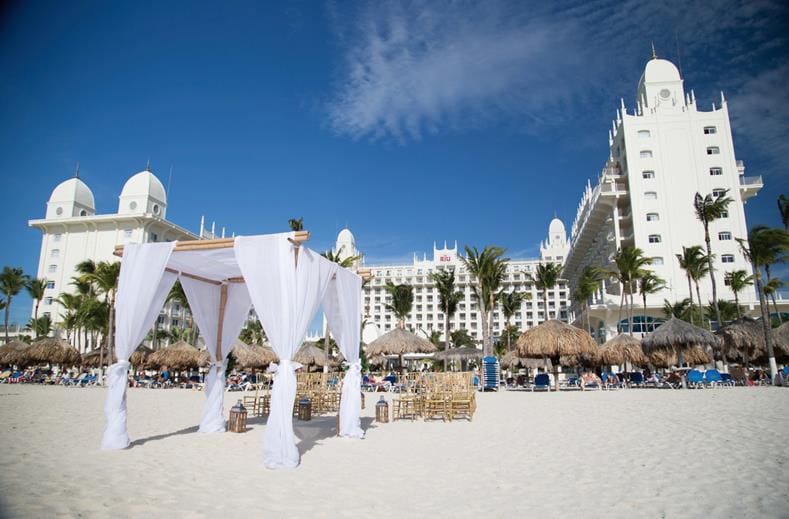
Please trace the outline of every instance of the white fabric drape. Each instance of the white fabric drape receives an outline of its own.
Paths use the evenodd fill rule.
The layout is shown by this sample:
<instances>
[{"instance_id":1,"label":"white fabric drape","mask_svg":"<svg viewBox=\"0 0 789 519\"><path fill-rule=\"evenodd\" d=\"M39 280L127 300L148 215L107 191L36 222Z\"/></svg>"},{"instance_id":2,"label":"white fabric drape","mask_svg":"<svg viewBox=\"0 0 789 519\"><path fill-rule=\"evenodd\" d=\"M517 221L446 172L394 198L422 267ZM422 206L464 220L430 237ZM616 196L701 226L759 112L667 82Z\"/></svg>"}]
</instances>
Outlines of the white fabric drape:
<instances>
[{"instance_id":1,"label":"white fabric drape","mask_svg":"<svg viewBox=\"0 0 789 519\"><path fill-rule=\"evenodd\" d=\"M273 235L248 237L236 237L235 252L237 261L248 288L253 305L269 340L280 361L275 377L271 397L271 406L264 439L264 465L269 468L295 468L300 461L292 424L292 411L296 390L296 379L294 370L301 366L291 360L302 341L308 326L324 295L328 282L339 266L304 247L299 251L297 268L293 266L295 247L287 239L294 237L293 232Z\"/></svg>"},{"instance_id":2,"label":"white fabric drape","mask_svg":"<svg viewBox=\"0 0 789 519\"><path fill-rule=\"evenodd\" d=\"M360 425L361 387L361 365L359 353L361 318L361 289L362 281L359 276L347 270L340 268L330 283L323 301L323 308L331 331L342 353L349 365L349 369L345 376L342 388L340 411L340 435L344 437L362 438L364 433Z\"/></svg>"},{"instance_id":3,"label":"white fabric drape","mask_svg":"<svg viewBox=\"0 0 789 519\"><path fill-rule=\"evenodd\" d=\"M119 278L115 314L115 351L118 362L110 366L108 372L108 391L104 409L106 421L101 443L102 449L122 449L129 446L126 417L126 397L128 361L135 348L140 344L158 316L170 289L177 275L164 271L174 246L174 242L149 244L130 244L125 246Z\"/></svg>"},{"instance_id":4,"label":"white fabric drape","mask_svg":"<svg viewBox=\"0 0 789 519\"><path fill-rule=\"evenodd\" d=\"M245 285L240 283L230 283L226 285L227 295L223 317L222 334L222 358L217 358L216 353L218 326L220 310L221 286L201 281L182 275L180 279L196 323L204 340L212 362L206 378L206 401L203 408L199 428L199 432L221 432L225 430L223 403L224 398L226 358L230 352L252 305Z\"/></svg>"}]
</instances>

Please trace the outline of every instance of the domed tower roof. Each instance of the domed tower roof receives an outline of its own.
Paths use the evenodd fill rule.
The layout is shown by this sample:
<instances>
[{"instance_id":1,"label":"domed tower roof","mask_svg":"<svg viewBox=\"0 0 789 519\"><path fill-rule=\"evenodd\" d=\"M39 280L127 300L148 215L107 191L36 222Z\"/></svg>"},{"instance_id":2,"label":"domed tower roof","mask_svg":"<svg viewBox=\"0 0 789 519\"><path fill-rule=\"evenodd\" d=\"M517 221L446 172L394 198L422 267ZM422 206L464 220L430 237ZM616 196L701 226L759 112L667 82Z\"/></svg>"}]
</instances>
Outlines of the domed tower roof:
<instances>
[{"instance_id":1,"label":"domed tower roof","mask_svg":"<svg viewBox=\"0 0 789 519\"><path fill-rule=\"evenodd\" d=\"M348 244L355 245L355 238L351 231L347 228L343 228L340 232L337 237L337 243Z\"/></svg>"},{"instance_id":2,"label":"domed tower roof","mask_svg":"<svg viewBox=\"0 0 789 519\"><path fill-rule=\"evenodd\" d=\"M558 218L554 218L550 223L549 228L549 234L552 235L556 233L561 233L563 237L566 233L565 227L562 221Z\"/></svg>"},{"instance_id":3,"label":"domed tower roof","mask_svg":"<svg viewBox=\"0 0 789 519\"><path fill-rule=\"evenodd\" d=\"M76 216L87 216L95 214L95 201L93 193L87 185L78 177L73 177L61 183L53 190L47 204L47 218L64 218Z\"/></svg>"},{"instance_id":4,"label":"domed tower roof","mask_svg":"<svg viewBox=\"0 0 789 519\"><path fill-rule=\"evenodd\" d=\"M165 214L167 199L164 187L160 180L150 171L146 169L134 175L126 181L119 198L120 200L118 214L130 214L149 213L163 218Z\"/></svg>"},{"instance_id":5,"label":"domed tower roof","mask_svg":"<svg viewBox=\"0 0 789 519\"><path fill-rule=\"evenodd\" d=\"M684 97L683 82L678 68L670 61L652 56L654 57L648 61L639 82L637 92L637 101L643 102L646 107L654 108L658 106L673 107L684 104Z\"/></svg>"},{"instance_id":6,"label":"domed tower roof","mask_svg":"<svg viewBox=\"0 0 789 519\"><path fill-rule=\"evenodd\" d=\"M346 227L339 232L335 245L334 252L343 260L350 257L359 256L359 253L356 247L355 238L351 231ZM358 263L358 260L353 263Z\"/></svg>"}]
</instances>

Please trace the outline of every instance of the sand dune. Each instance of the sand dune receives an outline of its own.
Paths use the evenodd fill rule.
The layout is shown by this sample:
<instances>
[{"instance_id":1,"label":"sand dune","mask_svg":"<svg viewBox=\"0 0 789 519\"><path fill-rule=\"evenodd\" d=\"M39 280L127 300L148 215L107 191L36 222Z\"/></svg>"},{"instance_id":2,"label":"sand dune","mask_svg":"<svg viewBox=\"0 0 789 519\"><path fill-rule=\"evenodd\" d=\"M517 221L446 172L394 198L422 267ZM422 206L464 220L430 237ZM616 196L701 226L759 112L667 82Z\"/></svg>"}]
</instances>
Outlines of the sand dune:
<instances>
[{"instance_id":1,"label":"sand dune","mask_svg":"<svg viewBox=\"0 0 789 519\"><path fill-rule=\"evenodd\" d=\"M379 425L372 421L374 396L369 394L363 418L367 439L353 440L334 437L334 417L320 417L310 422L295 422L303 464L294 471L269 471L262 466L262 420L254 418L247 434L197 434L203 394L189 390L129 390L129 429L133 444L129 450L108 452L99 450L104 390L4 385L0 386L0 514L4 517L129 517L165 513L174 517L199 517L219 513L259 516L367 517L427 516L546 517L586 515L592 517L788 517L789 505L789 390L778 388L748 388L696 391L639 390L551 394L511 392L478 395L478 410L473 422L401 422ZM227 410L239 393L226 394Z\"/></svg>"}]
</instances>

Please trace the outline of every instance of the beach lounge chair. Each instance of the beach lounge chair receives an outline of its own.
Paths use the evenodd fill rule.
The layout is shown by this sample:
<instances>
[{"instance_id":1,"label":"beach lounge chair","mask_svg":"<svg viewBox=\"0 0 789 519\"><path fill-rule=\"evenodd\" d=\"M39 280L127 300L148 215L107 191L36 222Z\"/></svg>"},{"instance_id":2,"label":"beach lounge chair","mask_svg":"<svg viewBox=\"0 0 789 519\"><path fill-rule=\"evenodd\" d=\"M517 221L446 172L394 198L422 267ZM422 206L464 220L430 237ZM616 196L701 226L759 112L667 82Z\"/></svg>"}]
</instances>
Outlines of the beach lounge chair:
<instances>
[{"instance_id":1,"label":"beach lounge chair","mask_svg":"<svg viewBox=\"0 0 789 519\"><path fill-rule=\"evenodd\" d=\"M80 387L84 387L95 386L97 383L97 379L98 379L97 375L88 375L82 379L79 384Z\"/></svg>"},{"instance_id":2,"label":"beach lounge chair","mask_svg":"<svg viewBox=\"0 0 789 519\"><path fill-rule=\"evenodd\" d=\"M644 378L642 372L631 372L630 377L629 387L644 387Z\"/></svg>"},{"instance_id":3,"label":"beach lounge chair","mask_svg":"<svg viewBox=\"0 0 789 519\"><path fill-rule=\"evenodd\" d=\"M722 384L722 378L720 372L716 369L707 370L704 376L704 384L708 387L720 387Z\"/></svg>"},{"instance_id":4,"label":"beach lounge chair","mask_svg":"<svg viewBox=\"0 0 789 519\"><path fill-rule=\"evenodd\" d=\"M2 383L4 382L10 377L12 373L10 370L3 371L5 372L0 373L0 383Z\"/></svg>"},{"instance_id":5,"label":"beach lounge chair","mask_svg":"<svg viewBox=\"0 0 789 519\"><path fill-rule=\"evenodd\" d=\"M735 387L735 382L730 373L720 373L721 379L721 385L729 387Z\"/></svg>"},{"instance_id":6,"label":"beach lounge chair","mask_svg":"<svg viewBox=\"0 0 789 519\"><path fill-rule=\"evenodd\" d=\"M532 391L551 391L551 384L549 375L545 373L540 373L535 376L534 382L531 388Z\"/></svg>"},{"instance_id":7,"label":"beach lounge chair","mask_svg":"<svg viewBox=\"0 0 789 519\"><path fill-rule=\"evenodd\" d=\"M704 376L699 370L693 369L687 372L687 379L688 387L693 388L704 388Z\"/></svg>"}]
</instances>

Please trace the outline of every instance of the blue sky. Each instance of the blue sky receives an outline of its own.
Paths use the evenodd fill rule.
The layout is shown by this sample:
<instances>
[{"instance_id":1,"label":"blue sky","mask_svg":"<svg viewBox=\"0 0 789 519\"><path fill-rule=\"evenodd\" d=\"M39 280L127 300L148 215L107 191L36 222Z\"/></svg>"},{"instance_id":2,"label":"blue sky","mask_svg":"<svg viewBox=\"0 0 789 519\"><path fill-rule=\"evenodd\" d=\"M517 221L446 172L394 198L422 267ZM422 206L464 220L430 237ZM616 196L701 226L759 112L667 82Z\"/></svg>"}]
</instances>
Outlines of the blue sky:
<instances>
[{"instance_id":1,"label":"blue sky","mask_svg":"<svg viewBox=\"0 0 789 519\"><path fill-rule=\"evenodd\" d=\"M0 265L18 265L34 273L39 250L40 232L27 228L28 219L42 217L50 191L80 164L82 177L95 193L99 213L115 212L123 181L150 163L164 183L173 167L167 218L195 231L201 215L238 235L282 231L289 217L302 216L313 235L312 248L328 248L343 225L348 223L369 263L410 259L413 252L430 251L434 240L476 245L500 244L516 257L533 256L554 212L570 226L585 181L597 175L607 155L607 132L621 96L632 110L636 86L654 41L659 55L680 63L686 85L706 110L724 89L729 103L738 158L745 161L748 175L764 175L765 189L747 204L749 223L777 224L776 195L789 191L789 71L786 6L778 2L645 3L629 0L614 2L323 2L5 2L0 9L0 166L2 174L0 225L6 235ZM30 301L21 297L11 310L14 320L27 320Z\"/></svg>"}]
</instances>

